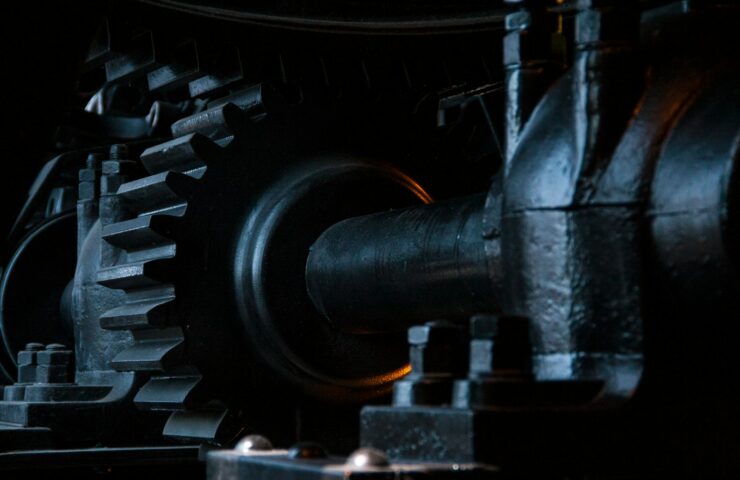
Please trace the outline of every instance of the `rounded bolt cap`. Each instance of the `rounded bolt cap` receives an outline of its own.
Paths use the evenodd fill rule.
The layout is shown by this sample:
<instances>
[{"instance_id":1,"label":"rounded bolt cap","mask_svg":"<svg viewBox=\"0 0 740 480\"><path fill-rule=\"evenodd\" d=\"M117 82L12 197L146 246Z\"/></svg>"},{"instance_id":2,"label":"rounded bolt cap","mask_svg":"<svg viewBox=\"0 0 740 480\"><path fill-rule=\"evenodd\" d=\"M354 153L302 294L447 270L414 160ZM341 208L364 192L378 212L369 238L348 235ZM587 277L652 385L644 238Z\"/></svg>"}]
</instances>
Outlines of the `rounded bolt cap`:
<instances>
[{"instance_id":1,"label":"rounded bolt cap","mask_svg":"<svg viewBox=\"0 0 740 480\"><path fill-rule=\"evenodd\" d=\"M386 454L380 450L372 448L361 448L354 451L348 458L345 465L355 468L361 468L384 467L390 464Z\"/></svg>"},{"instance_id":2,"label":"rounded bolt cap","mask_svg":"<svg viewBox=\"0 0 740 480\"><path fill-rule=\"evenodd\" d=\"M48 344L45 349L48 351L58 351L65 350L67 349L65 345L57 343L51 343L53 344Z\"/></svg>"},{"instance_id":3,"label":"rounded bolt cap","mask_svg":"<svg viewBox=\"0 0 740 480\"><path fill-rule=\"evenodd\" d=\"M36 342L26 343L24 350L29 351L36 351L43 350L45 346L41 343Z\"/></svg>"},{"instance_id":4,"label":"rounded bolt cap","mask_svg":"<svg viewBox=\"0 0 740 480\"><path fill-rule=\"evenodd\" d=\"M254 434L242 438L236 445L234 449L242 453L271 450L274 448L270 440L263 436Z\"/></svg>"},{"instance_id":5,"label":"rounded bolt cap","mask_svg":"<svg viewBox=\"0 0 740 480\"><path fill-rule=\"evenodd\" d=\"M292 446L288 452L288 457L294 459L318 459L328 457L327 453L323 447L315 443L309 442L302 442Z\"/></svg>"}]
</instances>

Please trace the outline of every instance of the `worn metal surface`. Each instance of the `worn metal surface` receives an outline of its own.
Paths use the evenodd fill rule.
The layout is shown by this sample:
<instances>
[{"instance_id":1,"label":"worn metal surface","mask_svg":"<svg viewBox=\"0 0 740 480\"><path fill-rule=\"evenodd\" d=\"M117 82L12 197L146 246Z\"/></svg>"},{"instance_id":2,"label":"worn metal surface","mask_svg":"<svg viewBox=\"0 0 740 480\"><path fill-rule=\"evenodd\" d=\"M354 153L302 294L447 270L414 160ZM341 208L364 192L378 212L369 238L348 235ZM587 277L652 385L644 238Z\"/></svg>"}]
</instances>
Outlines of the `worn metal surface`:
<instances>
[{"instance_id":1,"label":"worn metal surface","mask_svg":"<svg viewBox=\"0 0 740 480\"><path fill-rule=\"evenodd\" d=\"M484 245L482 222L484 195L404 210L399 210L346 220L327 229L311 247L306 266L306 282L308 293L317 309L341 330L367 333L398 330L431 318L441 318L466 321L470 315L483 311L495 311L498 307L498 292L492 291Z\"/></svg>"},{"instance_id":2,"label":"worn metal surface","mask_svg":"<svg viewBox=\"0 0 740 480\"><path fill-rule=\"evenodd\" d=\"M511 2L494 31L436 37L431 30L477 27L489 20L447 16L441 3L436 18L379 16L364 25L366 32L406 33L423 26L429 36L334 37L338 30L358 30L349 16L340 23L306 11L299 28L334 29L333 34L265 31L165 10L162 26L125 15L103 23L92 45L83 82L98 83L86 108L67 117L57 140L64 153L43 168L3 252L2 331L6 376L0 418L1 466L23 469L35 457L56 468L188 464L208 449L164 447L170 440L237 449L208 455L211 478L491 478L497 476L601 477L676 474L735 477L738 471L737 390L728 372L740 359L732 339L737 338L740 97L735 35L738 11L718 2L604 2ZM233 16L226 2L197 11ZM265 10L263 20L286 26L291 20ZM130 11L160 11L136 2Z\"/></svg>"}]
</instances>

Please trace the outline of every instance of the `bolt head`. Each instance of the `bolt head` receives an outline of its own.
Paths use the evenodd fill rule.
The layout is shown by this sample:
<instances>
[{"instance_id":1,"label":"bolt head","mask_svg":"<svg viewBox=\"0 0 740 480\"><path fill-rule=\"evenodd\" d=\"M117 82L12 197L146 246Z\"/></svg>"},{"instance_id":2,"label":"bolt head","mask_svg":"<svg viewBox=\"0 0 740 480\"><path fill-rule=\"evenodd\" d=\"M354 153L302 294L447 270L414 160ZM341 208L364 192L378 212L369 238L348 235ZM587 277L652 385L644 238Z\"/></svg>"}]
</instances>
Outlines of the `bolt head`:
<instances>
[{"instance_id":1,"label":"bolt head","mask_svg":"<svg viewBox=\"0 0 740 480\"><path fill-rule=\"evenodd\" d=\"M63 345L57 344L54 344L47 346L46 350L41 351L36 354L37 362L40 365L67 365L70 363L72 356L72 351L67 349Z\"/></svg>"},{"instance_id":2,"label":"bolt head","mask_svg":"<svg viewBox=\"0 0 740 480\"><path fill-rule=\"evenodd\" d=\"M433 321L421 326L417 326L409 328L408 337L410 348L410 361L413 374L417 375L440 374L449 375L463 372L465 367L467 352L467 338L465 329L446 321Z\"/></svg>"},{"instance_id":3,"label":"bolt head","mask_svg":"<svg viewBox=\"0 0 740 480\"><path fill-rule=\"evenodd\" d=\"M457 332L460 328L448 321L440 320L428 322L423 325L415 326L408 329L408 341L410 345L426 345L432 343L445 343L449 342L449 335Z\"/></svg>"},{"instance_id":4,"label":"bolt head","mask_svg":"<svg viewBox=\"0 0 740 480\"><path fill-rule=\"evenodd\" d=\"M354 451L348 458L346 462L347 466L358 469L384 467L389 465L389 461L385 453L380 450L372 448L361 448Z\"/></svg>"},{"instance_id":5,"label":"bolt head","mask_svg":"<svg viewBox=\"0 0 740 480\"><path fill-rule=\"evenodd\" d=\"M531 360L530 321L525 317L507 316L497 317L480 315L471 319L471 333L473 337L470 343L470 359L469 372L470 376L501 375L529 376L531 372Z\"/></svg>"},{"instance_id":6,"label":"bolt head","mask_svg":"<svg viewBox=\"0 0 740 480\"><path fill-rule=\"evenodd\" d=\"M271 442L265 437L260 435L252 434L241 439L236 445L235 450L241 453L255 452L260 451L268 451L274 448Z\"/></svg>"},{"instance_id":7,"label":"bolt head","mask_svg":"<svg viewBox=\"0 0 740 480\"><path fill-rule=\"evenodd\" d=\"M17 358L17 362L18 366L35 365L37 361L37 351L21 350L23 351L18 352Z\"/></svg>"}]
</instances>

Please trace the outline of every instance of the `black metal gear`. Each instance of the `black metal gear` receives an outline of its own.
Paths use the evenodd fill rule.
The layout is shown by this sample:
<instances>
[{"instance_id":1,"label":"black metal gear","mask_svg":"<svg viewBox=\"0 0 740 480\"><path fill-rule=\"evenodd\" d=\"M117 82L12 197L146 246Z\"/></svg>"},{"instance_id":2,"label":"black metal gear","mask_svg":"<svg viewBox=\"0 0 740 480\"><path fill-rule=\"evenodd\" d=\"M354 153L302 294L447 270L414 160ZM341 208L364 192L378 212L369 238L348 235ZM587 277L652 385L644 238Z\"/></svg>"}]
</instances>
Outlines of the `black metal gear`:
<instances>
[{"instance_id":1,"label":"black metal gear","mask_svg":"<svg viewBox=\"0 0 740 480\"><path fill-rule=\"evenodd\" d=\"M149 176L122 184L116 194L119 200L118 221L102 226L102 238L114 250L111 262L99 271L98 283L107 287L126 291L125 302L100 316L100 326L105 329L130 331L134 342L110 361L114 370L140 372L150 377L133 400L140 409L174 411L164 433L180 437L178 424L184 417L199 418L202 429L190 429L185 436L209 441L228 440L237 432L220 432L228 412L223 403L211 398L204 400L198 393L204 376L187 353L195 347L186 343L186 332L191 327L176 304L180 281L176 276L178 262L187 257L192 238L198 236L188 228L198 224L191 204L198 196L210 162L216 162L222 148L233 139L235 124L255 111L238 104L229 102L188 118L173 127L173 132L181 134L174 139L146 150L141 156L141 161Z\"/></svg>"},{"instance_id":2,"label":"black metal gear","mask_svg":"<svg viewBox=\"0 0 740 480\"><path fill-rule=\"evenodd\" d=\"M110 248L96 279L100 285L125 291L125 299L99 317L102 329L131 331L132 343L110 360L114 370L138 372L148 378L133 400L140 409L173 411L164 429L165 436L224 444L232 441L245 425L260 430L261 419L243 418L243 411L262 399L281 398L287 403L296 402L287 392L331 402L357 402L389 393L393 381L408 372L403 332L377 336L353 335L333 331L318 313L300 314L311 309L301 275L310 244L326 227L343 218L430 199L415 182L390 165L333 155L308 161L300 137L311 138L316 127L300 113L287 112L275 91L265 86L255 86L211 104L207 110L173 124L174 139L145 150L140 159L149 176L124 183L118 187L116 221L102 225L102 238ZM285 283L269 272L276 270L297 281ZM253 277L254 267L268 273Z\"/></svg>"},{"instance_id":3,"label":"black metal gear","mask_svg":"<svg viewBox=\"0 0 740 480\"><path fill-rule=\"evenodd\" d=\"M147 100L192 106L197 113L173 123L173 139L148 149L141 156L144 176L121 184L110 203L115 211L102 216L103 261L96 280L101 285L124 292L109 292L111 308L99 315L100 306L88 306L102 328L131 334L127 348L110 347L111 365L116 371L135 372L143 383L133 400L140 409L172 411L164 431L167 436L226 444L244 424L266 435L274 424L294 432L298 409L360 401L388 393L393 380L407 371L405 337L397 332L385 337L352 338L332 333L306 297L300 256L324 228L344 218L420 201L407 181L401 192L389 193L404 182L399 171L387 166L372 166L356 153L393 161L416 175L434 174L449 180L438 194L453 196L460 177L459 168L447 170L432 143L466 144L465 162L482 171L476 178L485 189L490 168L479 164L499 154L492 125L466 122L499 90L467 88L491 83L488 52L468 51L468 46L449 47L443 39L429 41L424 58L349 52L351 47L331 44L304 53L298 42L282 51L283 45L268 46L256 59L249 50L224 43L223 48L207 49L208 38L172 43L151 29L127 27L123 21L104 21L86 60L92 80L104 73L103 91L110 85L128 85ZM292 189L310 184L316 189L324 181L299 164L323 156L333 167L323 171L345 183L343 168L366 173L394 186L352 201L358 205L337 201L332 212L317 198L330 202L339 195L352 196L348 189L307 199L326 215L296 229L296 241L274 255L291 256L291 273L297 280L289 286L273 278L266 283L279 286L262 299L256 288L265 280L245 274L247 267L235 261L236 251L249 243L250 231L245 223L253 212L269 212L256 220L265 231L276 226L265 203L271 198L289 198L284 221L307 201ZM463 74L451 67L459 58L455 48L476 59ZM253 415L247 421L240 412L277 411L273 416ZM242 250L241 257L261 266L262 258ZM262 300L271 304L271 313L251 306ZM348 411L345 423L356 423L356 405ZM308 407L303 394L322 400ZM279 303L282 295L302 295ZM315 363L294 360L309 355ZM150 128L136 137L153 135ZM309 320L299 312L311 310ZM268 435L278 444L279 434Z\"/></svg>"}]
</instances>

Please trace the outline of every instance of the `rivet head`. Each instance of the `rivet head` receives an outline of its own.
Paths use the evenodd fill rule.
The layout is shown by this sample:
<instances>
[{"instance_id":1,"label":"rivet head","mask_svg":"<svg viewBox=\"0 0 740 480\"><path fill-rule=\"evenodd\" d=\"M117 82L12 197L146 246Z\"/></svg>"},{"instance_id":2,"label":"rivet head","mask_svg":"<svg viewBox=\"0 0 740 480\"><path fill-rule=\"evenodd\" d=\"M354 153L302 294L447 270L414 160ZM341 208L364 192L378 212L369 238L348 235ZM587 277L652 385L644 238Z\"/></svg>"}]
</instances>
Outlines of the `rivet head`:
<instances>
[{"instance_id":1,"label":"rivet head","mask_svg":"<svg viewBox=\"0 0 740 480\"><path fill-rule=\"evenodd\" d=\"M385 453L380 450L372 448L360 448L352 453L347 460L346 465L351 467L360 469L364 468L381 467L389 466L389 461Z\"/></svg>"},{"instance_id":2,"label":"rivet head","mask_svg":"<svg viewBox=\"0 0 740 480\"><path fill-rule=\"evenodd\" d=\"M323 447L315 443L305 442L294 445L288 452L288 457L295 459L314 459L325 458L328 456Z\"/></svg>"},{"instance_id":3,"label":"rivet head","mask_svg":"<svg viewBox=\"0 0 740 480\"><path fill-rule=\"evenodd\" d=\"M241 439L237 444L235 450L239 452L244 453L259 451L266 451L271 450L274 448L271 442L265 437L260 435L252 434Z\"/></svg>"}]
</instances>

